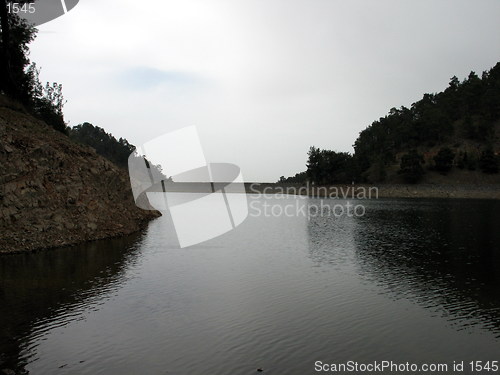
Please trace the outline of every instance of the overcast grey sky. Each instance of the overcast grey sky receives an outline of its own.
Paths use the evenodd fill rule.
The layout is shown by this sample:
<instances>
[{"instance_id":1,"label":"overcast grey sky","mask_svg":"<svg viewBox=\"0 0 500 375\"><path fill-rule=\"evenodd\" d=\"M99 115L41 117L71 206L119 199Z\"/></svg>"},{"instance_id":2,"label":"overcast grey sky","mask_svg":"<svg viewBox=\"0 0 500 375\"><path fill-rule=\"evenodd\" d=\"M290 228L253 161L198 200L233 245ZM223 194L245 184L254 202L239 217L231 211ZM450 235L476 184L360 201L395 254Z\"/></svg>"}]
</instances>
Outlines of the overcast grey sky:
<instances>
[{"instance_id":1,"label":"overcast grey sky","mask_svg":"<svg viewBox=\"0 0 500 375\"><path fill-rule=\"evenodd\" d=\"M78 6L66 15L39 27L40 33L31 47L31 59L42 67L41 80L62 82L66 99L65 116L71 126L87 121L138 145L162 134L189 125L197 125L207 160L213 162L228 162L238 164L246 181L272 181L304 170L309 146L352 152L352 146L359 132L394 107L409 106L427 92L444 90L453 74L463 80L472 69L479 73L494 66L500 59L500 1L496 0L376 0L154 0L146 2L123 0L81 0Z\"/></svg>"}]
</instances>

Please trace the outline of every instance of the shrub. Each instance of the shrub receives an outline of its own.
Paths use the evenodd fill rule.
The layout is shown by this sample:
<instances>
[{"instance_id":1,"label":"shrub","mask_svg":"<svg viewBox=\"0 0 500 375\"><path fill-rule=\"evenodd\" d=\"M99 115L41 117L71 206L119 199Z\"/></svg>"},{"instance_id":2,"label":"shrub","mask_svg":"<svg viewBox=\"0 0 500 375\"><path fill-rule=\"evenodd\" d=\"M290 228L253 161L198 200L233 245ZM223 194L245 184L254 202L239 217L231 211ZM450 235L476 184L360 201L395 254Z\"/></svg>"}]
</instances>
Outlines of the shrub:
<instances>
[{"instance_id":1,"label":"shrub","mask_svg":"<svg viewBox=\"0 0 500 375\"><path fill-rule=\"evenodd\" d=\"M453 162L455 155L453 151L450 148L446 147L442 147L439 151L437 155L433 158L435 165L435 170L439 172L444 175L451 170L453 163Z\"/></svg>"},{"instance_id":2,"label":"shrub","mask_svg":"<svg viewBox=\"0 0 500 375\"><path fill-rule=\"evenodd\" d=\"M418 154L415 150L413 150L402 156L400 165L400 169L398 173L401 174L405 181L409 183L415 183L419 181L424 174L424 170L422 164L424 161L422 155Z\"/></svg>"},{"instance_id":3,"label":"shrub","mask_svg":"<svg viewBox=\"0 0 500 375\"><path fill-rule=\"evenodd\" d=\"M489 174L498 173L499 171L499 165L498 167L499 161L497 156L496 156L491 148L488 148L482 152L481 157L479 161L479 165L482 171Z\"/></svg>"}]
</instances>

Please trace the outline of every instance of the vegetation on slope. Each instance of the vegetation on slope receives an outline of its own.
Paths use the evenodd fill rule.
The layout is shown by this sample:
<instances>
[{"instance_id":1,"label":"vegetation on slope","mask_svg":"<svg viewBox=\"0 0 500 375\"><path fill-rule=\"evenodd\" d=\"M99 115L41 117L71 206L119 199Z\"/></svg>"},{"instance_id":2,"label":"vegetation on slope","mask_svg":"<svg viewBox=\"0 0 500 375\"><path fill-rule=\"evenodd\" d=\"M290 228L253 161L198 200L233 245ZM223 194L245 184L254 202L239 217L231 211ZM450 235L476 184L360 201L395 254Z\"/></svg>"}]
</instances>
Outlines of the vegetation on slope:
<instances>
[{"instance_id":1,"label":"vegetation on slope","mask_svg":"<svg viewBox=\"0 0 500 375\"><path fill-rule=\"evenodd\" d=\"M118 166L123 168L127 168L128 156L135 150L135 146L129 143L126 139L122 138L117 139L111 134L107 133L104 129L86 122L69 129L68 132L70 138L78 143L88 145L95 149L98 154L106 158Z\"/></svg>"},{"instance_id":2,"label":"vegetation on slope","mask_svg":"<svg viewBox=\"0 0 500 375\"><path fill-rule=\"evenodd\" d=\"M483 72L481 77L472 71L462 83L454 75L445 91L434 94L424 94L423 98L409 107L392 108L386 116L374 122L360 133L354 144L354 154L324 150L311 147L309 151L306 173L297 174L293 180L282 177L280 182L302 182L307 179L317 184L361 182L405 182L414 183L420 181L427 176L430 181L451 172L462 171L475 171L487 174L497 174L499 169L500 79L500 63L490 70Z\"/></svg>"},{"instance_id":3,"label":"vegetation on slope","mask_svg":"<svg viewBox=\"0 0 500 375\"><path fill-rule=\"evenodd\" d=\"M29 113L60 132L69 135L75 142L93 147L99 155L103 156L118 166L123 168L127 166L128 157L136 148L123 138L117 139L103 129L88 123L84 123L72 128L67 127L64 120L63 109L65 102L62 92L62 85L55 82L42 84L39 77L40 70L29 58L29 45L36 37L37 29L15 14L7 12L6 3L0 1L0 18L1 22L0 35L0 92L15 101L22 103Z\"/></svg>"},{"instance_id":4,"label":"vegetation on slope","mask_svg":"<svg viewBox=\"0 0 500 375\"><path fill-rule=\"evenodd\" d=\"M0 92L15 100L21 102L29 111L33 115L64 134L66 127L63 116L63 107L65 102L62 92L62 85L55 82L42 85L39 79L40 70L29 59L29 45L36 37L37 29L15 14L7 12L6 2L2 1L0 5L1 34L0 53Z\"/></svg>"}]
</instances>

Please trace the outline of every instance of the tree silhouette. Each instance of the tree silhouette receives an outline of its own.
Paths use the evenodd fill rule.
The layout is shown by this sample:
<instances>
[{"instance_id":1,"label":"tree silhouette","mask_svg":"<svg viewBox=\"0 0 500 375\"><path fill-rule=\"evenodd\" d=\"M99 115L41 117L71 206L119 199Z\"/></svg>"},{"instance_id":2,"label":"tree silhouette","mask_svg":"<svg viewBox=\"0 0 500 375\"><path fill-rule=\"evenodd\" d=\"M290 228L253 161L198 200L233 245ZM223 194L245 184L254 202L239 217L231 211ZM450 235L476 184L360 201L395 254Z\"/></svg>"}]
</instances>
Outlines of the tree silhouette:
<instances>
[{"instance_id":1,"label":"tree silhouette","mask_svg":"<svg viewBox=\"0 0 500 375\"><path fill-rule=\"evenodd\" d=\"M479 163L481 170L485 173L491 174L500 172L499 171L499 161L497 155L496 156L491 148L487 148L482 152L481 157L479 161Z\"/></svg>"},{"instance_id":2,"label":"tree silhouette","mask_svg":"<svg viewBox=\"0 0 500 375\"><path fill-rule=\"evenodd\" d=\"M439 151L438 153L433 159L435 163L435 170L436 170L442 174L445 174L451 170L453 163L453 162L455 155L453 151L448 147L442 147Z\"/></svg>"},{"instance_id":3,"label":"tree silhouette","mask_svg":"<svg viewBox=\"0 0 500 375\"><path fill-rule=\"evenodd\" d=\"M39 71L34 63L30 65L28 45L35 39L37 30L24 19L13 13L8 12L6 0L0 0L1 43L0 48L0 91L12 98L21 102L35 115L57 130L66 133L66 125L64 121L62 108L65 102L62 93L62 85L56 83L41 85L39 78ZM33 2L33 1L17 1L18 5Z\"/></svg>"},{"instance_id":4,"label":"tree silhouette","mask_svg":"<svg viewBox=\"0 0 500 375\"><path fill-rule=\"evenodd\" d=\"M397 173L401 174L405 181L409 183L415 183L419 181L424 174L424 171L421 164L423 163L423 157L414 150L413 150L402 156L400 166L400 171Z\"/></svg>"},{"instance_id":5,"label":"tree silhouette","mask_svg":"<svg viewBox=\"0 0 500 375\"><path fill-rule=\"evenodd\" d=\"M8 12L6 0L0 0L0 15L1 35L0 58L0 90L13 98L21 101L26 104L29 100L30 88L30 77L26 74L25 69L29 63L28 52L29 54L28 44L34 40L37 30L17 15ZM27 1L20 1L17 3L27 3Z\"/></svg>"}]
</instances>

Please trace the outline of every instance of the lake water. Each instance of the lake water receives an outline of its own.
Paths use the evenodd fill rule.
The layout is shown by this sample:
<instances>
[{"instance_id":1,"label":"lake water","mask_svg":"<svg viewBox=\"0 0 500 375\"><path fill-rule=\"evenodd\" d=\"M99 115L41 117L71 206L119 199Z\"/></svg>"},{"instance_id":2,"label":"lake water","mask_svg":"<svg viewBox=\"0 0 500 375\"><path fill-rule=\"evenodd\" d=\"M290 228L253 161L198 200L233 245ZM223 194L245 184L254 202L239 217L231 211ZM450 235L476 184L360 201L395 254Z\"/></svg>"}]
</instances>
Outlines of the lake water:
<instances>
[{"instance_id":1,"label":"lake water","mask_svg":"<svg viewBox=\"0 0 500 375\"><path fill-rule=\"evenodd\" d=\"M26 368L32 374L231 374L254 374L259 367L267 374L315 374L315 361L326 363L390 361L396 363L447 364L451 375L453 362L500 361L500 202L464 200L381 200L362 201L366 211L365 216L319 217L249 217L236 229L220 237L189 248L177 248L168 216L153 221L143 233L120 239L95 242L83 246L36 253L0 257L0 368ZM275 206L289 204L290 200L274 199ZM336 200L335 204L348 204L346 200ZM466 364L463 373L471 373Z\"/></svg>"}]
</instances>

